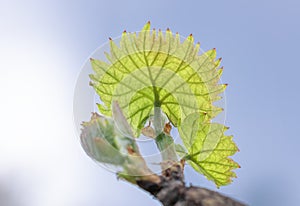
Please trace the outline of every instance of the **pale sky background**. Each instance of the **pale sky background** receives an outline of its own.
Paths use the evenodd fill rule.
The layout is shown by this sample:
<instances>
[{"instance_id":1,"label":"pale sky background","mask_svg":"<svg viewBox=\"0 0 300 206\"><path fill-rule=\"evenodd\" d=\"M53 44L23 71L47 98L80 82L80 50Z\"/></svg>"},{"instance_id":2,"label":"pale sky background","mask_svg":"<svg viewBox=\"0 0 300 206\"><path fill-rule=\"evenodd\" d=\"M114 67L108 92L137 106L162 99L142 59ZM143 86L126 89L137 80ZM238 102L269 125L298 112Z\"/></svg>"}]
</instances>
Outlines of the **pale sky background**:
<instances>
[{"instance_id":1,"label":"pale sky background","mask_svg":"<svg viewBox=\"0 0 300 206\"><path fill-rule=\"evenodd\" d=\"M269 0L217 1L162 1L156 0L100 1L16 0L0 0L0 206L69 206L160 205L146 193L124 182L117 180L115 175L98 166L86 156L80 146L73 122L73 97L76 81L82 66L94 50L107 41L108 37L118 37L123 30L132 31L138 30L150 19L154 28L168 28L185 36L193 33L195 40L200 42L204 50L216 47L219 57L223 57L224 74L221 81L229 84L226 93L227 104L226 109L227 114L226 123L241 151L233 157L243 167L236 171L238 176L231 185L219 189L199 175L187 169L186 179L188 183L213 189L256 206L279 205L298 206L300 201L299 159L300 136L298 132L300 111L299 82L300 69L298 64L300 43L300 2L296 0L276 1Z\"/></svg>"}]
</instances>

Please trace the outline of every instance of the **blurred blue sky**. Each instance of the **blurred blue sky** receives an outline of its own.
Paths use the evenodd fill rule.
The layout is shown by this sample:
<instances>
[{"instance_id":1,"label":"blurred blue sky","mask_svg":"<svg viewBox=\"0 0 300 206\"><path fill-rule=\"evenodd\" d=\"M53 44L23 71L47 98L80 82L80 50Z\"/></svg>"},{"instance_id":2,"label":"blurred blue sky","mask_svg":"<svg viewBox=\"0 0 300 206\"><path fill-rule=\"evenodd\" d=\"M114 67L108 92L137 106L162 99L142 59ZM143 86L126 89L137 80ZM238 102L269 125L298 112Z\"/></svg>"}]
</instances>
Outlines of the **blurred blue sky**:
<instances>
[{"instance_id":1,"label":"blurred blue sky","mask_svg":"<svg viewBox=\"0 0 300 206\"><path fill-rule=\"evenodd\" d=\"M218 56L223 58L224 71L222 81L229 84L226 93L226 122L241 151L233 157L241 164L242 168L236 171L238 176L230 186L222 187L219 191L256 206L279 205L297 206L300 202L299 159L300 134L298 134L300 109L299 82L300 69L298 64L300 43L300 2L296 0L276 1L267 0L221 1L140 1L136 0L120 1L74 1L0 0L0 92L1 96L0 117L0 206L48 206L149 205L160 205L147 194L121 181L117 181L115 175L104 170L86 157L79 144L77 134L74 130L72 115L73 96L76 80L83 64L95 49L107 41L108 37L118 37L123 30L132 31L138 30L150 19L154 28L169 29L184 36L193 33L195 40L200 41L203 51L216 47ZM214 185L187 168L187 182L217 190Z\"/></svg>"}]
</instances>

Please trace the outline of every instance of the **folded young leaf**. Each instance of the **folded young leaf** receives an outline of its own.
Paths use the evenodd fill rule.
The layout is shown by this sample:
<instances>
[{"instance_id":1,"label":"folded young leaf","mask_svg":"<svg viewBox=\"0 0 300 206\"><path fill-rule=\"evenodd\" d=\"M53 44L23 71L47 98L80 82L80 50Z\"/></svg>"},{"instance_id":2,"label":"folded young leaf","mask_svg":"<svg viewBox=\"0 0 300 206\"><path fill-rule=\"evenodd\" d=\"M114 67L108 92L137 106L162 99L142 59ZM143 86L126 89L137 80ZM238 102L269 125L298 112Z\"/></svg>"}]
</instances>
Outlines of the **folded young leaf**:
<instances>
[{"instance_id":1,"label":"folded young leaf","mask_svg":"<svg viewBox=\"0 0 300 206\"><path fill-rule=\"evenodd\" d=\"M97 114L98 113L93 113L90 122L85 122L81 125L83 126L82 131L80 138L81 139L81 143L86 153L93 159L99 162L106 163L118 166L124 166L124 161L128 161L128 157L132 154L129 154L128 149L132 150L132 153L136 153L139 154L138 148L137 148L133 138L123 134L116 125L114 121L110 118L105 117ZM121 123L125 124L124 122Z\"/></svg>"},{"instance_id":2,"label":"folded young leaf","mask_svg":"<svg viewBox=\"0 0 300 206\"><path fill-rule=\"evenodd\" d=\"M99 162L106 163L114 165L122 165L125 160L125 156L120 152L120 148L117 142L114 126L112 120L99 115L97 113L93 113L90 121L82 123L83 129L80 137L81 139L81 143L86 153L93 159Z\"/></svg>"}]
</instances>

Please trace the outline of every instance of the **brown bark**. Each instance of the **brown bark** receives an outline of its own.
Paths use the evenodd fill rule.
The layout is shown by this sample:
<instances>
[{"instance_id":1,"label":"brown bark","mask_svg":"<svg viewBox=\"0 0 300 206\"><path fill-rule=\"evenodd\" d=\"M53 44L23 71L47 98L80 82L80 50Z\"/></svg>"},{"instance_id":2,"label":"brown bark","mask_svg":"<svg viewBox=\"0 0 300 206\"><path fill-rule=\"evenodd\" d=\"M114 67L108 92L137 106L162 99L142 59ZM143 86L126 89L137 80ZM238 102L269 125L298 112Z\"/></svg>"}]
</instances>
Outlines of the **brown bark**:
<instances>
[{"instance_id":1,"label":"brown bark","mask_svg":"<svg viewBox=\"0 0 300 206\"><path fill-rule=\"evenodd\" d=\"M225 196L217 192L213 191L203 188L191 186L187 187L185 185L183 174L183 164L179 164L177 163L172 166L164 171L161 175L152 175L148 178L143 178L139 180L136 180L137 185L141 188L149 192L165 206L245 206L245 204L239 202L231 198Z\"/></svg>"}]
</instances>

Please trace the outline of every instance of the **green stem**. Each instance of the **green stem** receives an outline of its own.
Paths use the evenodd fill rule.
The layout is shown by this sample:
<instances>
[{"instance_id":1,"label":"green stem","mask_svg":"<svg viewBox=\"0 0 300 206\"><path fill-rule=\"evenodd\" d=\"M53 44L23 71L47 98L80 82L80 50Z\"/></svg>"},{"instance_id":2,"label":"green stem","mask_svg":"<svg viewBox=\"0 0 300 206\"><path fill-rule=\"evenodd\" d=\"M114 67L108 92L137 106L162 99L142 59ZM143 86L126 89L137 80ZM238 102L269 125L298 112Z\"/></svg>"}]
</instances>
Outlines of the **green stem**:
<instances>
[{"instance_id":1,"label":"green stem","mask_svg":"<svg viewBox=\"0 0 300 206\"><path fill-rule=\"evenodd\" d=\"M155 131L155 135L157 136L161 133L163 129L162 120L161 108L156 106L154 108L154 123L153 121Z\"/></svg>"},{"instance_id":2,"label":"green stem","mask_svg":"<svg viewBox=\"0 0 300 206\"><path fill-rule=\"evenodd\" d=\"M161 153L163 161L172 161L176 162L178 161L174 145L174 142L172 137L168 135L163 132L157 136L155 140L156 140L156 144L158 148Z\"/></svg>"}]
</instances>

